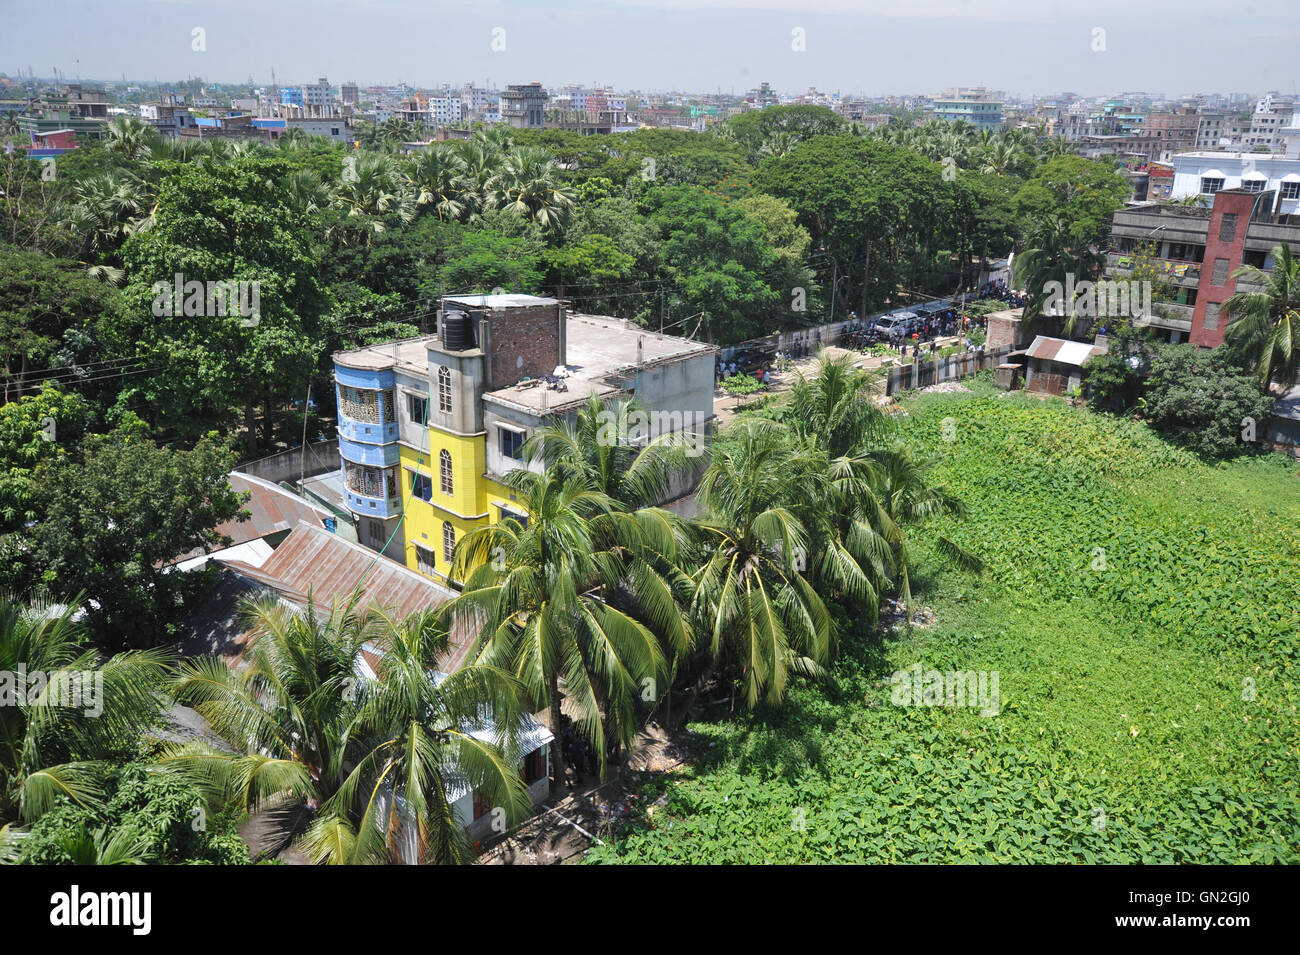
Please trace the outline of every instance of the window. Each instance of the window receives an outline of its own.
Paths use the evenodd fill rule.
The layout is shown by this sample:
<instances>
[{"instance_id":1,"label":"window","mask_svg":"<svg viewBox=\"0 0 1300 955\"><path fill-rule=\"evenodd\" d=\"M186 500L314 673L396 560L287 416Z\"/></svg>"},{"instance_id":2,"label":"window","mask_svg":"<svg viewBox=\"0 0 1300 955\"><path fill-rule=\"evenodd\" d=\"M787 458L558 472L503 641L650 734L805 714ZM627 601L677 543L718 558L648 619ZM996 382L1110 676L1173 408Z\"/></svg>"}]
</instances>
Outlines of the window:
<instances>
[{"instance_id":1,"label":"window","mask_svg":"<svg viewBox=\"0 0 1300 955\"><path fill-rule=\"evenodd\" d=\"M1284 200L1291 200L1300 199L1300 182L1282 182L1281 188L1280 198Z\"/></svg>"},{"instance_id":2,"label":"window","mask_svg":"<svg viewBox=\"0 0 1300 955\"><path fill-rule=\"evenodd\" d=\"M418 544L414 544L417 562L417 568L420 572L430 576L436 576L436 567L434 551Z\"/></svg>"},{"instance_id":3,"label":"window","mask_svg":"<svg viewBox=\"0 0 1300 955\"><path fill-rule=\"evenodd\" d=\"M392 469L382 470L378 468L368 467L351 462L345 462L344 474L346 487L354 493L370 498L393 497L394 479Z\"/></svg>"},{"instance_id":4,"label":"window","mask_svg":"<svg viewBox=\"0 0 1300 955\"><path fill-rule=\"evenodd\" d=\"M1227 277L1229 263L1227 258L1215 258L1212 276L1212 284L1216 286L1221 286L1225 284Z\"/></svg>"},{"instance_id":5,"label":"window","mask_svg":"<svg viewBox=\"0 0 1300 955\"><path fill-rule=\"evenodd\" d=\"M1204 322L1204 328L1207 330L1214 330L1218 328L1220 303L1208 303L1206 307Z\"/></svg>"},{"instance_id":6,"label":"window","mask_svg":"<svg viewBox=\"0 0 1300 955\"><path fill-rule=\"evenodd\" d=\"M1221 225L1219 235L1219 242L1234 242L1237 223L1237 213L1225 213L1221 221Z\"/></svg>"},{"instance_id":7,"label":"window","mask_svg":"<svg viewBox=\"0 0 1300 955\"><path fill-rule=\"evenodd\" d=\"M428 401L426 397L414 394L407 394L408 406L408 416L411 421L422 425L427 421Z\"/></svg>"},{"instance_id":8,"label":"window","mask_svg":"<svg viewBox=\"0 0 1300 955\"><path fill-rule=\"evenodd\" d=\"M412 495L422 500L427 502L431 500L432 492L432 482L430 477L419 472L411 471L411 481Z\"/></svg>"},{"instance_id":9,"label":"window","mask_svg":"<svg viewBox=\"0 0 1300 955\"><path fill-rule=\"evenodd\" d=\"M371 390L359 389L348 386L339 386L339 409L341 414L353 420L366 423L376 424L380 422L379 405L379 392Z\"/></svg>"},{"instance_id":10,"label":"window","mask_svg":"<svg viewBox=\"0 0 1300 955\"><path fill-rule=\"evenodd\" d=\"M1266 181L1261 179L1245 179L1242 183L1242 189L1247 192L1254 193L1263 192Z\"/></svg>"},{"instance_id":11,"label":"window","mask_svg":"<svg viewBox=\"0 0 1300 955\"><path fill-rule=\"evenodd\" d=\"M498 426L500 452L503 456L510 459L522 460L522 453L521 449L525 438L524 433L504 426Z\"/></svg>"},{"instance_id":12,"label":"window","mask_svg":"<svg viewBox=\"0 0 1300 955\"><path fill-rule=\"evenodd\" d=\"M450 453L445 448L439 452L440 483L442 492L449 495L454 493L453 487L452 464Z\"/></svg>"},{"instance_id":13,"label":"window","mask_svg":"<svg viewBox=\"0 0 1300 955\"><path fill-rule=\"evenodd\" d=\"M1223 188L1224 182L1224 178L1208 177L1201 178L1201 189L1200 191L1202 195L1213 195Z\"/></svg>"},{"instance_id":14,"label":"window","mask_svg":"<svg viewBox=\"0 0 1300 955\"><path fill-rule=\"evenodd\" d=\"M455 527L449 522L444 521L442 526L443 536L443 550L444 558L449 564L454 557L455 543Z\"/></svg>"},{"instance_id":15,"label":"window","mask_svg":"<svg viewBox=\"0 0 1300 955\"><path fill-rule=\"evenodd\" d=\"M441 366L437 374L438 382L439 408L441 413L451 413L452 407L451 372L447 367Z\"/></svg>"}]
</instances>

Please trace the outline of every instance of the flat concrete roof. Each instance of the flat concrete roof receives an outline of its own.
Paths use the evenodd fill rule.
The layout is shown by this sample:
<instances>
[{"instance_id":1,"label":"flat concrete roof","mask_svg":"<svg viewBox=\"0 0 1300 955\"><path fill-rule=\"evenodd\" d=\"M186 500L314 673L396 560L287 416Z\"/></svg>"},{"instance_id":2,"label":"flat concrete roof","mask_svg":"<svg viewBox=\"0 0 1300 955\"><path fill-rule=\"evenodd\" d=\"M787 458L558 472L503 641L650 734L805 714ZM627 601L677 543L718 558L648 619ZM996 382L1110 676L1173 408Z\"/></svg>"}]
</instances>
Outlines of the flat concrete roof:
<instances>
[{"instance_id":1,"label":"flat concrete roof","mask_svg":"<svg viewBox=\"0 0 1300 955\"><path fill-rule=\"evenodd\" d=\"M565 391L560 391L537 378L486 393L485 397L536 413L550 411L584 402L592 393L607 395L621 391L621 385L606 380L634 367L669 363L697 355L717 352L715 346L648 330L626 320L597 315L569 314L566 321L566 364ZM394 368L428 376L428 347L442 344L437 334L375 345L336 353L333 360L342 367L373 371ZM557 304L557 300L525 295L487 295L443 299L448 303L496 308Z\"/></svg>"},{"instance_id":2,"label":"flat concrete roof","mask_svg":"<svg viewBox=\"0 0 1300 955\"><path fill-rule=\"evenodd\" d=\"M608 395L621 390L621 386L607 381L610 377L637 367L674 362L692 356L716 352L715 346L678 337L658 333L618 318L581 314L569 314L566 324L566 366L565 391L555 390L544 382L524 382L487 393L485 398L521 407L534 413L551 411L583 402L592 394Z\"/></svg>"},{"instance_id":3,"label":"flat concrete roof","mask_svg":"<svg viewBox=\"0 0 1300 955\"><path fill-rule=\"evenodd\" d=\"M428 376L428 346L440 342L437 334L416 338L394 341L336 353L333 357L336 363L346 367L361 370L381 370L389 368L401 368Z\"/></svg>"},{"instance_id":4,"label":"flat concrete roof","mask_svg":"<svg viewBox=\"0 0 1300 955\"><path fill-rule=\"evenodd\" d=\"M509 308L551 305L559 304L557 299L523 294L504 293L502 294L480 294L445 296L441 299L444 304L457 304L474 308L504 309Z\"/></svg>"}]
</instances>

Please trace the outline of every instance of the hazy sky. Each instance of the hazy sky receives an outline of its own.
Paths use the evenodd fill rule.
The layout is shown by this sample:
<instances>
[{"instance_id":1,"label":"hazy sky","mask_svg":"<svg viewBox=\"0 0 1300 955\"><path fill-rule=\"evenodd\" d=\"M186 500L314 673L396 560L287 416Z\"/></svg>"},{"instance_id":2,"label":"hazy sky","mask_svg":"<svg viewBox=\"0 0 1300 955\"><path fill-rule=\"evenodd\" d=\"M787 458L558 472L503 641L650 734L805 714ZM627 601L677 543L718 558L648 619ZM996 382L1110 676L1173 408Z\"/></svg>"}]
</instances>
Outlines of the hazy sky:
<instances>
[{"instance_id":1,"label":"hazy sky","mask_svg":"<svg viewBox=\"0 0 1300 955\"><path fill-rule=\"evenodd\" d=\"M321 76L365 84L404 81L418 86L471 81L606 84L620 88L745 91L766 80L787 93L815 86L825 91L880 93L936 92L953 85L984 85L1017 93L1146 91L1157 93L1294 91L1300 78L1300 4L1295 0L1090 0L906 0L478 0L469 3L444 0L0 0L0 70L50 75L55 65L70 78L169 80L195 76L221 82L269 82L273 66L280 84L310 82ZM206 50L195 51L194 29L202 29ZM794 50L796 29L803 31L805 50Z\"/></svg>"}]
</instances>

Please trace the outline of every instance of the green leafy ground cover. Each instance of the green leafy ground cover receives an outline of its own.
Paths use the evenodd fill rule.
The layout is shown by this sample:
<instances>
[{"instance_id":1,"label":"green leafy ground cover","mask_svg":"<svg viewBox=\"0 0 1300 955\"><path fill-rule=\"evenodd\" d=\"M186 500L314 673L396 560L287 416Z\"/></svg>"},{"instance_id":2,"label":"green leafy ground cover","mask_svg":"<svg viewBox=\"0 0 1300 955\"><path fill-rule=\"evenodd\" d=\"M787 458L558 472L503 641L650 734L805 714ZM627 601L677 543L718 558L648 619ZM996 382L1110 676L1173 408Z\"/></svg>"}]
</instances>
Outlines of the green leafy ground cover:
<instances>
[{"instance_id":1,"label":"green leafy ground cover","mask_svg":"<svg viewBox=\"0 0 1300 955\"><path fill-rule=\"evenodd\" d=\"M782 708L728 718L725 704L691 726L700 758L669 781L649 783L640 804L658 803L616 842L591 852L595 862L1300 862L1300 692L1296 687L1300 594L1300 481L1295 463L1275 456L1242 458L1214 467L1166 444L1142 425L979 387L973 394L920 395L907 401L902 433L919 448L945 456L937 471L971 508L965 520L944 518L915 533L917 601L935 610L934 624L847 637L834 688L800 684ZM1000 713L988 717L971 708L894 706L889 675L919 662L925 669L998 671ZM986 561L982 579L950 571L927 543L943 532Z\"/></svg>"}]
</instances>

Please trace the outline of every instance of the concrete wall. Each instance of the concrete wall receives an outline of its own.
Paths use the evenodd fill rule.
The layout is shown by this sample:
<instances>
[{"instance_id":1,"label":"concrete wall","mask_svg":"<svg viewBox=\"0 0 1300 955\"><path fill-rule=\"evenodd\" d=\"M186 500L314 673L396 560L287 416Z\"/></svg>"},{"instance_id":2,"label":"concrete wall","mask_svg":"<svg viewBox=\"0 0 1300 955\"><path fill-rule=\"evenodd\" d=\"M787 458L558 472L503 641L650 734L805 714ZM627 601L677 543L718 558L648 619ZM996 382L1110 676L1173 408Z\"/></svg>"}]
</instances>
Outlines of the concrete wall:
<instances>
[{"instance_id":1,"label":"concrete wall","mask_svg":"<svg viewBox=\"0 0 1300 955\"><path fill-rule=\"evenodd\" d=\"M1012 350L1008 345L998 349L986 349L982 352L956 354L931 361L916 362L888 368L886 379L886 395L892 395L899 391L921 388L947 381L959 380L985 369L993 369L1004 362Z\"/></svg>"},{"instance_id":2,"label":"concrete wall","mask_svg":"<svg viewBox=\"0 0 1300 955\"><path fill-rule=\"evenodd\" d=\"M234 470L274 483L298 480L300 476L309 477L335 470L339 468L338 439L331 439L308 444L304 451L302 447L285 451L263 458L239 464Z\"/></svg>"}]
</instances>

